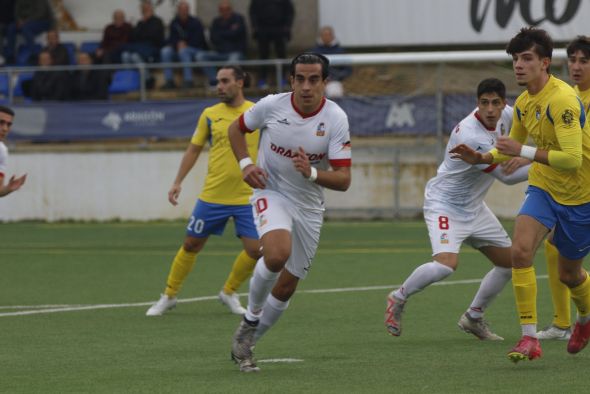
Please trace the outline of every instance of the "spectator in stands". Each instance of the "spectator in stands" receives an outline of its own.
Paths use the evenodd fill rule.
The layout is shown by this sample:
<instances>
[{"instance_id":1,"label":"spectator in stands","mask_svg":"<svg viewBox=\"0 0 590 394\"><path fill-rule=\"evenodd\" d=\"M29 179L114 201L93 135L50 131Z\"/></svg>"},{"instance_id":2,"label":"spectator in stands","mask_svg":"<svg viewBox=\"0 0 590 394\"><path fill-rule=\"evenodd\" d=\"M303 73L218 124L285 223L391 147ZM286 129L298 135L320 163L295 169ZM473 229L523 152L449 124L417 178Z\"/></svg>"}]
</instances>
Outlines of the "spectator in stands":
<instances>
[{"instance_id":1,"label":"spectator in stands","mask_svg":"<svg viewBox=\"0 0 590 394\"><path fill-rule=\"evenodd\" d=\"M104 100L108 99L108 90L110 82L110 73L105 70L99 70L90 68L93 63L92 58L89 53L82 52L77 53L77 64L81 66L86 66L82 69L76 70L72 75L70 79L71 87L71 98L74 100Z\"/></svg>"},{"instance_id":2,"label":"spectator in stands","mask_svg":"<svg viewBox=\"0 0 590 394\"><path fill-rule=\"evenodd\" d=\"M170 28L169 38L166 45L161 50L161 61L165 63L169 63L179 59L182 63L186 65L183 70L183 87L188 88L193 87L193 81L192 70L188 64L192 63L201 51L207 50L207 44L202 23L198 18L190 14L190 8L188 2L184 1L180 1L177 6L177 14L170 24ZM164 70L165 83L164 88L171 89L176 87L174 82L172 69L166 67Z\"/></svg>"},{"instance_id":3,"label":"spectator in stands","mask_svg":"<svg viewBox=\"0 0 590 394\"><path fill-rule=\"evenodd\" d=\"M342 81L352 74L352 67L348 66L331 66L330 69L329 81L326 85L325 92L326 96L330 98L339 97L343 96L344 92ZM346 52L340 45L335 36L333 28L330 26L325 26L320 29L320 33L317 44L311 51L313 52L330 55L333 54L342 54Z\"/></svg>"},{"instance_id":4,"label":"spectator in stands","mask_svg":"<svg viewBox=\"0 0 590 394\"><path fill-rule=\"evenodd\" d=\"M126 21L126 17L123 10L118 9L113 12L112 23L105 27L102 40L94 55L97 62L106 64L117 63L121 63L121 49L123 45L130 41L131 36L133 29L132 25Z\"/></svg>"},{"instance_id":5,"label":"spectator in stands","mask_svg":"<svg viewBox=\"0 0 590 394\"><path fill-rule=\"evenodd\" d=\"M286 47L291 37L291 29L294 18L294 8L291 0L252 0L249 9L250 18L253 31L253 38L257 42L260 59L269 59L271 44L274 46L275 56L278 58L287 58ZM258 85L259 88L268 88L267 77L267 67L261 66Z\"/></svg>"},{"instance_id":6,"label":"spectator in stands","mask_svg":"<svg viewBox=\"0 0 590 394\"><path fill-rule=\"evenodd\" d=\"M15 4L14 0L0 0L0 10L3 10L0 14L0 67L6 62L3 56L4 48L4 38L7 29L10 24L14 23L15 19L14 12Z\"/></svg>"},{"instance_id":7,"label":"spectator in stands","mask_svg":"<svg viewBox=\"0 0 590 394\"><path fill-rule=\"evenodd\" d=\"M155 15L152 3L148 0L141 1L141 10L142 18L133 29L130 42L123 45L121 57L123 63L141 63L158 61L159 53L164 41L164 25L162 19ZM153 87L153 79L146 72L146 84L149 89Z\"/></svg>"},{"instance_id":8,"label":"spectator in stands","mask_svg":"<svg viewBox=\"0 0 590 394\"><path fill-rule=\"evenodd\" d=\"M13 64L16 59L16 53L17 35L22 35L25 41L25 49L28 53L33 54L35 45L35 38L41 33L50 29L54 22L52 10L48 0L15 0L14 11L15 18L14 22L9 25L6 32L7 42L4 55L8 63Z\"/></svg>"},{"instance_id":9,"label":"spectator in stands","mask_svg":"<svg viewBox=\"0 0 590 394\"><path fill-rule=\"evenodd\" d=\"M57 29L52 29L46 32L46 45L43 49L51 54L52 60L52 65L67 65L71 64L70 60L70 56L68 50L65 45L60 42L59 33Z\"/></svg>"},{"instance_id":10,"label":"spectator in stands","mask_svg":"<svg viewBox=\"0 0 590 394\"><path fill-rule=\"evenodd\" d=\"M211 42L214 50L199 52L197 56L197 61L226 61L233 62L241 60L245 58L247 47L247 31L244 17L240 14L233 11L232 3L228 0L221 0L218 7L219 16L215 17L209 30ZM213 67L205 67L203 70L208 80L210 89L216 89L217 82L216 78L217 70Z\"/></svg>"},{"instance_id":11,"label":"spectator in stands","mask_svg":"<svg viewBox=\"0 0 590 394\"><path fill-rule=\"evenodd\" d=\"M69 77L67 71L54 71L48 70L53 64L50 52L45 50L40 52L38 58L38 66L42 68L41 70L35 72L30 84L30 89L31 97L34 101L51 100L66 100L69 96Z\"/></svg>"}]
</instances>

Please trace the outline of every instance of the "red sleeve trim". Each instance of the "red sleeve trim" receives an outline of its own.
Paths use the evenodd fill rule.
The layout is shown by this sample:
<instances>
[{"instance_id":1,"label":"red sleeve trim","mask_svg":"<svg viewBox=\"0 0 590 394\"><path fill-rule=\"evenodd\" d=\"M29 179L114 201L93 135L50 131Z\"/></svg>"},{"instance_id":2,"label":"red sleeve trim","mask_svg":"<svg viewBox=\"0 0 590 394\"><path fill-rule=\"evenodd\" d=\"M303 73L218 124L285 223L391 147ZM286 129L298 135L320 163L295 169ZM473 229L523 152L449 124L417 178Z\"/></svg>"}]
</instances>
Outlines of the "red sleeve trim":
<instances>
[{"instance_id":1,"label":"red sleeve trim","mask_svg":"<svg viewBox=\"0 0 590 394\"><path fill-rule=\"evenodd\" d=\"M250 130L246 125L244 120L244 116L242 113L239 118L239 127L241 132L244 133L250 133L254 131L255 130Z\"/></svg>"},{"instance_id":2,"label":"red sleeve trim","mask_svg":"<svg viewBox=\"0 0 590 394\"><path fill-rule=\"evenodd\" d=\"M493 164L483 170L484 173L490 173L499 165L497 164Z\"/></svg>"},{"instance_id":3,"label":"red sleeve trim","mask_svg":"<svg viewBox=\"0 0 590 394\"><path fill-rule=\"evenodd\" d=\"M334 167L351 167L351 159L334 159L336 160L331 160L329 161L331 166Z\"/></svg>"}]
</instances>

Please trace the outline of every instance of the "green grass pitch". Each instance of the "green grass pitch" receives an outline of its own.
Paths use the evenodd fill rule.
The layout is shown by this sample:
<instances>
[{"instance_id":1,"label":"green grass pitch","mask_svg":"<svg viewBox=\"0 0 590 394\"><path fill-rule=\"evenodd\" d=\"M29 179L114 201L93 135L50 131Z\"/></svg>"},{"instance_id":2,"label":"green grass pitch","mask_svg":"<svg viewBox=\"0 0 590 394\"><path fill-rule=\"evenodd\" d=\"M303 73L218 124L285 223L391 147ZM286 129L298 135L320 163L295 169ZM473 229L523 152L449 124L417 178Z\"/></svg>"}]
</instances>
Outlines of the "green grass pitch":
<instances>
[{"instance_id":1,"label":"green grass pitch","mask_svg":"<svg viewBox=\"0 0 590 394\"><path fill-rule=\"evenodd\" d=\"M585 373L590 365L590 349L571 357L564 342L543 342L544 356L538 360L513 365L505 355L520 336L511 287L507 286L486 313L493 330L507 339L503 342L483 342L458 330L456 322L472 300L480 279L491 267L482 255L466 246L461 254L459 270L439 286L433 286L411 298L406 307L402 337L387 336L383 322L386 295L395 285L399 285L416 266L430 260L430 248L424 223L419 221L386 222L327 222L324 226L320 246L308 279L302 282L286 313L258 344L255 353L262 371L257 374L241 374L230 360L231 336L239 321L215 300L240 246L229 225L223 237L211 237L181 293L180 299L197 299L183 303L164 317L148 318L144 313L163 289L170 263L184 235L184 222L119 223L0 223L0 392L13 393L377 393L587 392ZM547 282L543 276L538 282L540 328L551 321L551 310ZM541 250L536 259L537 275L545 275L545 264ZM269 362L278 359L302 360L295 362ZM246 283L240 293L248 292Z\"/></svg>"}]
</instances>

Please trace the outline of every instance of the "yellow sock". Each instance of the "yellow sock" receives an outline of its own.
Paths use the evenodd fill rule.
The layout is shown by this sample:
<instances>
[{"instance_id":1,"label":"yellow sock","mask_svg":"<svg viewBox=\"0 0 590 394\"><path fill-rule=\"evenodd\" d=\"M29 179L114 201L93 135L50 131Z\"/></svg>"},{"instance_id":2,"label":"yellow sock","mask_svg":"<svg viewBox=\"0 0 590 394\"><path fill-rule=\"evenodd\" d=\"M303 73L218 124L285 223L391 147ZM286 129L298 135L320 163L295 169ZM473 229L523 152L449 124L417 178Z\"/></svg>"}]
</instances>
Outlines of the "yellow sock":
<instances>
[{"instance_id":1,"label":"yellow sock","mask_svg":"<svg viewBox=\"0 0 590 394\"><path fill-rule=\"evenodd\" d=\"M580 316L583 317L590 315L590 279L587 272L585 272L586 278L583 283L574 288L570 289L571 293L571 297L576 305Z\"/></svg>"},{"instance_id":2,"label":"yellow sock","mask_svg":"<svg viewBox=\"0 0 590 394\"><path fill-rule=\"evenodd\" d=\"M232 267L232 270L229 275L224 285L223 289L224 293L229 294L233 294L240 286L252 273L254 269L257 260L254 259L249 256L244 249L236 258Z\"/></svg>"},{"instance_id":3,"label":"yellow sock","mask_svg":"<svg viewBox=\"0 0 590 394\"><path fill-rule=\"evenodd\" d=\"M534 267L529 267L527 268L512 268L512 279L517 309L521 325L528 324L537 324L536 298L537 294L537 287Z\"/></svg>"},{"instance_id":4,"label":"yellow sock","mask_svg":"<svg viewBox=\"0 0 590 394\"><path fill-rule=\"evenodd\" d=\"M553 321L553 325L562 328L567 328L571 326L571 312L570 291L568 287L560 281L558 270L558 249L547 240L544 241L544 242L549 284L551 292L554 314Z\"/></svg>"},{"instance_id":5,"label":"yellow sock","mask_svg":"<svg viewBox=\"0 0 590 394\"><path fill-rule=\"evenodd\" d=\"M187 251L181 246L174 259L167 279L167 286L165 290L165 294L170 297L175 297L180 290L184 281L192 269L196 261L197 253L189 252Z\"/></svg>"}]
</instances>

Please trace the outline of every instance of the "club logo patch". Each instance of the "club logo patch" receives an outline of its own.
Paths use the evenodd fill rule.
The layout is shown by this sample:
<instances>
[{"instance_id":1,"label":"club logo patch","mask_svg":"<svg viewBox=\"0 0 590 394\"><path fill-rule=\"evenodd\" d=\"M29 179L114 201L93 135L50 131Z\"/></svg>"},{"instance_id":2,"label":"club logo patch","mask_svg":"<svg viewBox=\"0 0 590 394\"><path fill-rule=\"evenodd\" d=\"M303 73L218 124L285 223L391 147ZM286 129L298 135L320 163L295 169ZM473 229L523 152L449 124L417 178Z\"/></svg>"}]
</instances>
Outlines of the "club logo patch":
<instances>
[{"instance_id":1,"label":"club logo patch","mask_svg":"<svg viewBox=\"0 0 590 394\"><path fill-rule=\"evenodd\" d=\"M316 131L316 136L323 137L325 134L325 125L322 121L318 126L317 130Z\"/></svg>"},{"instance_id":2,"label":"club logo patch","mask_svg":"<svg viewBox=\"0 0 590 394\"><path fill-rule=\"evenodd\" d=\"M535 116L537 120L540 120L541 116L541 108L538 104L535 109Z\"/></svg>"},{"instance_id":3,"label":"club logo patch","mask_svg":"<svg viewBox=\"0 0 590 394\"><path fill-rule=\"evenodd\" d=\"M569 109L566 109L562 115L562 119L565 124L569 125L573 122L574 118L573 112Z\"/></svg>"},{"instance_id":4,"label":"club logo patch","mask_svg":"<svg viewBox=\"0 0 590 394\"><path fill-rule=\"evenodd\" d=\"M449 243L448 234L446 233L442 233L440 237L440 243L443 244L447 244Z\"/></svg>"}]
</instances>

